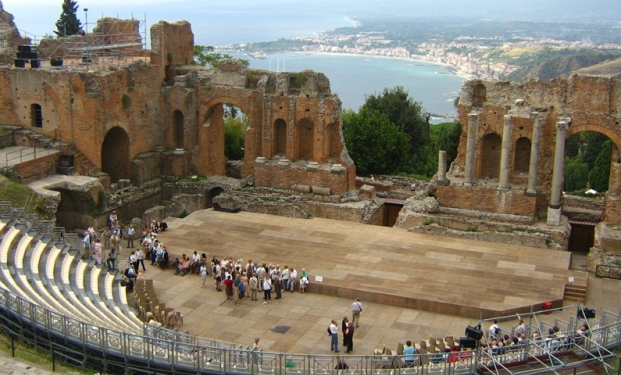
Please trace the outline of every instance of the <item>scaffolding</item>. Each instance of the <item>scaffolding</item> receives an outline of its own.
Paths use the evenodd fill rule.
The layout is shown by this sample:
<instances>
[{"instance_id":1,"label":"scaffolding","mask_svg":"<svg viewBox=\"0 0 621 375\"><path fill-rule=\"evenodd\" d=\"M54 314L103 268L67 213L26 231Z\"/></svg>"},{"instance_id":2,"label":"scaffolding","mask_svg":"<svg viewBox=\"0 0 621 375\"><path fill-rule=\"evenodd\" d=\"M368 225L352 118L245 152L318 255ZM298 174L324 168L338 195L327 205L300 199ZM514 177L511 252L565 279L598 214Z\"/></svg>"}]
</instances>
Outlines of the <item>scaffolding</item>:
<instances>
[{"instance_id":1,"label":"scaffolding","mask_svg":"<svg viewBox=\"0 0 621 375\"><path fill-rule=\"evenodd\" d=\"M55 69L78 70L114 70L126 65L140 61L147 63L149 59L149 52L146 47L147 34L146 19L139 20L132 17L131 19L122 19L110 17L102 17L93 25L89 25L88 21L84 24L86 32L75 35L52 39L42 39L39 45L39 51L43 66L48 66Z\"/></svg>"}]
</instances>

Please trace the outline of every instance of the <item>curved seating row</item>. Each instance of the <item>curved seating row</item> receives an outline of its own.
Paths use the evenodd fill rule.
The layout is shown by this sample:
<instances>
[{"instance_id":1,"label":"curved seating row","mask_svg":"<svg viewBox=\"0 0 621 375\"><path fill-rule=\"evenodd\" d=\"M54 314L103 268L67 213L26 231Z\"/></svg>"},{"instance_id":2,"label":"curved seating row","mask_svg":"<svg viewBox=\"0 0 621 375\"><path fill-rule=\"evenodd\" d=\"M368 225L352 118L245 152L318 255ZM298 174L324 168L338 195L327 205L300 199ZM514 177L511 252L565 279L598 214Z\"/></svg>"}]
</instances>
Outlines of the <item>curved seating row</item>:
<instances>
[{"instance_id":1,"label":"curved seating row","mask_svg":"<svg viewBox=\"0 0 621 375\"><path fill-rule=\"evenodd\" d=\"M119 284L120 280L116 274L104 271L101 266L96 266L94 262L81 259L81 254L64 242L55 240L49 234L40 234L24 224L13 221L0 221L0 286L38 305L86 322L123 332L142 333L143 329L142 323L128 306L125 290Z\"/></svg>"}]
</instances>

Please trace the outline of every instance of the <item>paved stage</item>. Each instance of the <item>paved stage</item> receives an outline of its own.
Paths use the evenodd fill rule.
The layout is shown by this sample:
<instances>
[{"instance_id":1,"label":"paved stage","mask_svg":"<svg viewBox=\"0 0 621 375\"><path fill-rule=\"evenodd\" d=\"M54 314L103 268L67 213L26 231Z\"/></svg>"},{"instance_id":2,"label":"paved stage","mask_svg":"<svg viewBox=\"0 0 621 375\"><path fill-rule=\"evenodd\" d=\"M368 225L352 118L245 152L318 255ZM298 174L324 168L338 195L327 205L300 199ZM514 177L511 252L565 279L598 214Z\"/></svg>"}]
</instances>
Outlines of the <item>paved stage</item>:
<instances>
[{"instance_id":1,"label":"paved stage","mask_svg":"<svg viewBox=\"0 0 621 375\"><path fill-rule=\"evenodd\" d=\"M394 306L474 318L507 315L518 311L528 312L531 306L552 300L556 306L561 306L565 284L570 276L580 277L578 272L568 271L572 253L555 250L544 250L512 245L499 244L410 233L404 229L365 225L356 223L316 218L310 219L297 219L244 212L226 213L203 209L187 217L169 222L170 231L159 236L172 254L190 253L194 250L221 258L225 257L292 266L299 271L304 267L311 274L309 292L352 299L359 298L366 301ZM315 282L315 276L323 277L323 283Z\"/></svg>"},{"instance_id":2,"label":"paved stage","mask_svg":"<svg viewBox=\"0 0 621 375\"><path fill-rule=\"evenodd\" d=\"M561 279L572 272L567 271L568 253L428 236L409 233L404 230L321 219L307 220L241 212L234 214L203 210L182 219L167 218L170 230L158 236L174 254L196 250L220 257L228 256L289 265L300 269L304 266L313 275L324 275L324 285L335 285L363 290L362 284L372 284L366 289L368 293L380 289L394 295L407 294L408 298L416 293L428 294L431 289L438 292L434 296L445 300L471 294L470 300L483 307L486 303L497 305L504 300L512 304L531 290L538 294L553 287L561 293ZM184 325L179 329L189 330L192 334L243 345L251 345L255 337L260 337L263 350L296 353L330 354L330 339L325 331L331 319L341 320L344 315L351 315L352 299L309 293L289 293L267 305L246 300L244 306L236 306L221 293L214 290L212 278L208 288L201 288L199 276L175 276L171 270L162 271L147 264L147 271L139 276L153 279L159 299L184 314ZM441 338L446 336L461 337L467 325L476 325L479 320L458 314L445 314L370 302L362 298L364 308L359 326L354 335L354 354L371 354L375 348L385 346L395 350L398 342L409 339L415 342L432 337ZM621 302L621 281L599 278L589 275L587 305L601 313L603 308L617 313ZM575 311L574 307L538 317L551 323L556 318L567 320ZM517 321L500 321L501 328L510 329ZM546 274L546 269L555 265L558 273ZM516 280L517 284L509 285L508 279ZM309 289L318 288L314 282ZM124 248L122 256L128 255Z\"/></svg>"}]
</instances>

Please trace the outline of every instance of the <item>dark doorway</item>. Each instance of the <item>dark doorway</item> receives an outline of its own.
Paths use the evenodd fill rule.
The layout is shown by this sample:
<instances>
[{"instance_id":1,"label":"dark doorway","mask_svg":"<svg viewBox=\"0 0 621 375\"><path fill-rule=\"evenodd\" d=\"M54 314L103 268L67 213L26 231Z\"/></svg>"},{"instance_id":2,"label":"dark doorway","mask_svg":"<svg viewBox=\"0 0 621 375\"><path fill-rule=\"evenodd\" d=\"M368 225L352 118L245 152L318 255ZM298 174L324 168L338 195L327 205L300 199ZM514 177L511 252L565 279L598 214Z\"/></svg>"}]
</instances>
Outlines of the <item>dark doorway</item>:
<instances>
[{"instance_id":1,"label":"dark doorway","mask_svg":"<svg viewBox=\"0 0 621 375\"><path fill-rule=\"evenodd\" d=\"M570 221L571 231L569 242L569 250L573 252L582 253L588 253L590 249L594 244L594 235L595 223L592 224L588 223L571 223Z\"/></svg>"},{"instance_id":2,"label":"dark doorway","mask_svg":"<svg viewBox=\"0 0 621 375\"><path fill-rule=\"evenodd\" d=\"M392 227L394 226L397 220L400 211L403 207L403 204L391 203L384 203L384 215L383 226Z\"/></svg>"},{"instance_id":3,"label":"dark doorway","mask_svg":"<svg viewBox=\"0 0 621 375\"><path fill-rule=\"evenodd\" d=\"M130 179L130 164L129 157L130 153L129 148L129 137L123 128L118 127L114 127L107 133L102 146L101 159L102 171L106 173L110 176L112 182L117 182L121 179Z\"/></svg>"},{"instance_id":4,"label":"dark doorway","mask_svg":"<svg viewBox=\"0 0 621 375\"><path fill-rule=\"evenodd\" d=\"M224 191L224 189L220 187L215 187L207 191L206 195L205 204L205 208L212 208L213 206L213 199L219 195Z\"/></svg>"}]
</instances>

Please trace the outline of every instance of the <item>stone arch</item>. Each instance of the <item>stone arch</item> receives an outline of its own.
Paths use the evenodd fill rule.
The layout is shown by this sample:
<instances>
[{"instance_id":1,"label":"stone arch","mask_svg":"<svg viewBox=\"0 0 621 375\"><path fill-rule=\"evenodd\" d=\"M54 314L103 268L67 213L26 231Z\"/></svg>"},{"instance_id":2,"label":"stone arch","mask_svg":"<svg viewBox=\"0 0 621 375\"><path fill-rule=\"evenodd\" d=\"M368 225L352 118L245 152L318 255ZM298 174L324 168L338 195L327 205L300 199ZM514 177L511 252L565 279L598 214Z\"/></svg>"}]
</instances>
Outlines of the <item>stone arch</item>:
<instances>
[{"instance_id":1,"label":"stone arch","mask_svg":"<svg viewBox=\"0 0 621 375\"><path fill-rule=\"evenodd\" d=\"M106 135L102 146L101 159L102 171L106 173L110 176L111 182L118 182L119 179L129 179L131 175L130 170L130 162L129 158L130 154L130 147L128 134L122 127L113 127Z\"/></svg>"},{"instance_id":2,"label":"stone arch","mask_svg":"<svg viewBox=\"0 0 621 375\"><path fill-rule=\"evenodd\" d=\"M528 174L530 162L531 142L527 137L521 137L517 139L515 146L514 163L514 176L517 176L521 174Z\"/></svg>"},{"instance_id":3,"label":"stone arch","mask_svg":"<svg viewBox=\"0 0 621 375\"><path fill-rule=\"evenodd\" d=\"M479 82L474 86L472 102L475 103L480 103L485 102L487 101L486 96L486 87L483 83Z\"/></svg>"},{"instance_id":4,"label":"stone arch","mask_svg":"<svg viewBox=\"0 0 621 375\"><path fill-rule=\"evenodd\" d=\"M297 127L297 146L298 144L296 159L303 160L314 160L314 124L309 118L304 118L299 121Z\"/></svg>"},{"instance_id":5,"label":"stone arch","mask_svg":"<svg viewBox=\"0 0 621 375\"><path fill-rule=\"evenodd\" d=\"M273 154L275 155L280 154L286 157L287 133L287 125L284 120L279 118L274 122L273 135L273 139L274 143L273 148Z\"/></svg>"},{"instance_id":6,"label":"stone arch","mask_svg":"<svg viewBox=\"0 0 621 375\"><path fill-rule=\"evenodd\" d=\"M243 172L244 176L252 173L254 160L262 150L261 129L261 120L256 111L252 111L252 102L242 95L236 96L228 95L214 98L201 105L201 113L199 114L200 124L198 128L198 154L197 161L198 173L216 175L226 175L225 141L224 128L224 104L229 103L236 106L248 116L248 125L244 137L244 147Z\"/></svg>"},{"instance_id":7,"label":"stone arch","mask_svg":"<svg viewBox=\"0 0 621 375\"><path fill-rule=\"evenodd\" d=\"M568 129L566 133L566 141L571 135L579 133L585 131L592 131L600 133L605 135L613 142L614 146L618 149L621 144L621 133L613 131L606 127L594 125L587 125L589 124L581 125L576 125L572 123L572 125Z\"/></svg>"},{"instance_id":8,"label":"stone arch","mask_svg":"<svg viewBox=\"0 0 621 375\"><path fill-rule=\"evenodd\" d=\"M41 105L37 103L33 103L32 105L31 103L31 119L32 127L36 127L41 128L43 127L43 118L42 109Z\"/></svg>"},{"instance_id":9,"label":"stone arch","mask_svg":"<svg viewBox=\"0 0 621 375\"><path fill-rule=\"evenodd\" d=\"M497 133L490 133L483 137L481 158L482 162L481 178L498 178L500 170L501 147L502 139Z\"/></svg>"},{"instance_id":10,"label":"stone arch","mask_svg":"<svg viewBox=\"0 0 621 375\"><path fill-rule=\"evenodd\" d=\"M172 114L172 138L173 144L171 145L175 148L184 148L184 115L180 110L175 110Z\"/></svg>"},{"instance_id":11,"label":"stone arch","mask_svg":"<svg viewBox=\"0 0 621 375\"><path fill-rule=\"evenodd\" d=\"M335 122L327 125L326 129L325 146L325 155L327 159L338 159L341 149L340 129L339 124Z\"/></svg>"}]
</instances>

